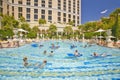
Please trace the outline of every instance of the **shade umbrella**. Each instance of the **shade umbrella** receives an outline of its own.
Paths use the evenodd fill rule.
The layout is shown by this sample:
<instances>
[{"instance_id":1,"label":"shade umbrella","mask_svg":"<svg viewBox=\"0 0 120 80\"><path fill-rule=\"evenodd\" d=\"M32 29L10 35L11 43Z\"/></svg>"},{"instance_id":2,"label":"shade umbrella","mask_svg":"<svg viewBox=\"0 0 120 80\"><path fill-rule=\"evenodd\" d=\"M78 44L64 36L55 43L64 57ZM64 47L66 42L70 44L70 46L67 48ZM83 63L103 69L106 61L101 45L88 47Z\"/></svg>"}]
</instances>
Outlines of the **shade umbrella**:
<instances>
[{"instance_id":1,"label":"shade umbrella","mask_svg":"<svg viewBox=\"0 0 120 80\"><path fill-rule=\"evenodd\" d=\"M23 29L18 29L18 33L19 31L20 33L21 40L23 36L22 32L27 33L29 32Z\"/></svg>"},{"instance_id":2,"label":"shade umbrella","mask_svg":"<svg viewBox=\"0 0 120 80\"><path fill-rule=\"evenodd\" d=\"M115 38L117 37L111 36L107 36L110 38Z\"/></svg>"},{"instance_id":3,"label":"shade umbrella","mask_svg":"<svg viewBox=\"0 0 120 80\"><path fill-rule=\"evenodd\" d=\"M111 38L117 38L113 36L108 36L106 37L107 41L111 41Z\"/></svg>"},{"instance_id":4,"label":"shade umbrella","mask_svg":"<svg viewBox=\"0 0 120 80\"><path fill-rule=\"evenodd\" d=\"M96 31L94 32L105 32L107 30L100 29Z\"/></svg>"},{"instance_id":5,"label":"shade umbrella","mask_svg":"<svg viewBox=\"0 0 120 80\"><path fill-rule=\"evenodd\" d=\"M103 32L107 31L100 28L99 30L95 31L96 32L100 32L100 35L101 36L101 31L102 32ZM101 40L101 38L100 36L100 42Z\"/></svg>"},{"instance_id":6,"label":"shade umbrella","mask_svg":"<svg viewBox=\"0 0 120 80\"><path fill-rule=\"evenodd\" d=\"M18 31L27 33L29 32L23 29L18 29Z\"/></svg>"}]
</instances>

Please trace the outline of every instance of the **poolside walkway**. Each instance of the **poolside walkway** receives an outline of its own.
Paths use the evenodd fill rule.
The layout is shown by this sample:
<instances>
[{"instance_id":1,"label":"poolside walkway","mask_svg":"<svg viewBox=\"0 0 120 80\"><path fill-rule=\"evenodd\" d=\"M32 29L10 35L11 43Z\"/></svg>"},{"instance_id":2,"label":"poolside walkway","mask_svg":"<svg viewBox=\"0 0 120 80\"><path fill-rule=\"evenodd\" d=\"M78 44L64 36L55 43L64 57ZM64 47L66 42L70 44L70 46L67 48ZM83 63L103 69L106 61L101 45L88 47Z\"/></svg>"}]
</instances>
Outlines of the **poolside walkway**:
<instances>
[{"instance_id":1,"label":"poolside walkway","mask_svg":"<svg viewBox=\"0 0 120 80\"><path fill-rule=\"evenodd\" d=\"M32 42L39 42L42 40L38 39L40 40L36 39L25 39L27 40L16 41L12 40L4 41L0 41L0 48L14 48L22 46L26 44L28 44ZM93 39L85 39L84 42L87 42L91 44L96 44L102 46L113 48L119 48L120 50L120 41L116 42L112 41L108 42L102 40L102 41L97 40L99 41L97 41ZM82 39L76 40L73 39L71 40L83 42ZM48 39L43 39L46 40Z\"/></svg>"}]
</instances>

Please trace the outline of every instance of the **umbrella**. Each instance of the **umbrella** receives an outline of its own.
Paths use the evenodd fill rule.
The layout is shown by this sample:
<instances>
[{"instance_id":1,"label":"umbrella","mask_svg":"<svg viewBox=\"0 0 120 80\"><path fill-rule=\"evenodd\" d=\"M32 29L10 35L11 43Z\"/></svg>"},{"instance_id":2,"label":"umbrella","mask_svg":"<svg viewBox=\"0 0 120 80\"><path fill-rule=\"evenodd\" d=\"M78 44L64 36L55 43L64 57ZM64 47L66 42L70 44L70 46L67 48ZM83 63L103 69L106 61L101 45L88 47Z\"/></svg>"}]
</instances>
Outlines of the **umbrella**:
<instances>
[{"instance_id":1,"label":"umbrella","mask_svg":"<svg viewBox=\"0 0 120 80\"><path fill-rule=\"evenodd\" d=\"M18 31L28 33L28 31L22 29L18 29Z\"/></svg>"},{"instance_id":2,"label":"umbrella","mask_svg":"<svg viewBox=\"0 0 120 80\"><path fill-rule=\"evenodd\" d=\"M20 33L21 40L23 36L22 32L27 33L29 32L23 29L18 29L18 30Z\"/></svg>"},{"instance_id":3,"label":"umbrella","mask_svg":"<svg viewBox=\"0 0 120 80\"><path fill-rule=\"evenodd\" d=\"M100 29L94 32L103 32L107 30Z\"/></svg>"},{"instance_id":4,"label":"umbrella","mask_svg":"<svg viewBox=\"0 0 120 80\"><path fill-rule=\"evenodd\" d=\"M100 36L102 36L101 35L101 32L105 32L107 30L100 29L94 32L100 32ZM101 38L102 37L100 37L100 42L101 40Z\"/></svg>"},{"instance_id":5,"label":"umbrella","mask_svg":"<svg viewBox=\"0 0 120 80\"><path fill-rule=\"evenodd\" d=\"M110 38L116 38L113 36L107 36Z\"/></svg>"},{"instance_id":6,"label":"umbrella","mask_svg":"<svg viewBox=\"0 0 120 80\"><path fill-rule=\"evenodd\" d=\"M111 38L117 38L113 36L108 36L106 37L107 41L111 41Z\"/></svg>"}]
</instances>

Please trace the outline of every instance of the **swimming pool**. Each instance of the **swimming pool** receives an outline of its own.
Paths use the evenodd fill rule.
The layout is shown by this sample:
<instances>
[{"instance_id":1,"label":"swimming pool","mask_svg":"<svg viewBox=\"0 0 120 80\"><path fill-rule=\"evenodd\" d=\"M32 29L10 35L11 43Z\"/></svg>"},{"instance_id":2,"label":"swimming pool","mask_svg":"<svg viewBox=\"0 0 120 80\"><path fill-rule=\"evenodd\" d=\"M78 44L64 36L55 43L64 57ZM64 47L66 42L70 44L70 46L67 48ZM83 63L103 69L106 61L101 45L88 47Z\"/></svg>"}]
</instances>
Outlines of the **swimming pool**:
<instances>
[{"instance_id":1,"label":"swimming pool","mask_svg":"<svg viewBox=\"0 0 120 80\"><path fill-rule=\"evenodd\" d=\"M108 48L96 45L97 44L93 44L91 45L86 43L70 41L68 40L63 41L61 40L51 40L47 41L42 41L38 43L34 43L28 44L24 46L18 48L0 49L0 80L50 80L48 79L53 80L120 80L120 49ZM27 57L28 58L28 62L32 64L38 63L42 63L43 60L47 60L47 64L43 69L37 68L34 67L34 66L26 68L23 65L23 57ZM70 53L74 53L75 50L77 50L84 56L76 57L71 57L66 54ZM100 54L105 53L112 56L100 57L94 57L90 55L94 52L96 52ZM56 49L51 48L51 44L53 44L61 47L55 48ZM55 56L50 57L49 55L50 51L53 51L54 55ZM38 46L30 46L34 44L42 45L44 45L40 47ZM73 44L78 47L71 48L71 47ZM44 50L47 50L47 54L43 54ZM87 45L85 48L84 45Z\"/></svg>"}]
</instances>

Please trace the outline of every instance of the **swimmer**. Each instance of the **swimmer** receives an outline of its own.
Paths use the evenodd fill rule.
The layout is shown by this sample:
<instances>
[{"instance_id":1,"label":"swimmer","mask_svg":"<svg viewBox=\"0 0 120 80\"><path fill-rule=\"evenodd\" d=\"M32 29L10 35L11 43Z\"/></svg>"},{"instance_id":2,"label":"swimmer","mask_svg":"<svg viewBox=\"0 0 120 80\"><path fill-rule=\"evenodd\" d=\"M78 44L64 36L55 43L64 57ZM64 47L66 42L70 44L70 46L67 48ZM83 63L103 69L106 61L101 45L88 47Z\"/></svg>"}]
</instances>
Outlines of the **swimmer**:
<instances>
[{"instance_id":1,"label":"swimmer","mask_svg":"<svg viewBox=\"0 0 120 80\"><path fill-rule=\"evenodd\" d=\"M46 66L47 61L45 59L42 64L36 63L35 66L40 68L44 68L45 64Z\"/></svg>"},{"instance_id":2,"label":"swimmer","mask_svg":"<svg viewBox=\"0 0 120 80\"><path fill-rule=\"evenodd\" d=\"M74 54L75 56L79 56L78 50L75 50Z\"/></svg>"},{"instance_id":3,"label":"swimmer","mask_svg":"<svg viewBox=\"0 0 120 80\"><path fill-rule=\"evenodd\" d=\"M23 64L26 68L28 65L27 57L24 57L23 60Z\"/></svg>"},{"instance_id":4,"label":"swimmer","mask_svg":"<svg viewBox=\"0 0 120 80\"><path fill-rule=\"evenodd\" d=\"M47 61L45 59L42 64L41 63L40 68L44 68L45 64L46 66Z\"/></svg>"},{"instance_id":5,"label":"swimmer","mask_svg":"<svg viewBox=\"0 0 120 80\"><path fill-rule=\"evenodd\" d=\"M99 55L95 52L94 51L93 56L97 56Z\"/></svg>"},{"instance_id":6,"label":"swimmer","mask_svg":"<svg viewBox=\"0 0 120 80\"><path fill-rule=\"evenodd\" d=\"M53 56L54 54L52 50L49 56Z\"/></svg>"},{"instance_id":7,"label":"swimmer","mask_svg":"<svg viewBox=\"0 0 120 80\"><path fill-rule=\"evenodd\" d=\"M45 49L43 53L44 54L46 55L47 51Z\"/></svg>"}]
</instances>

